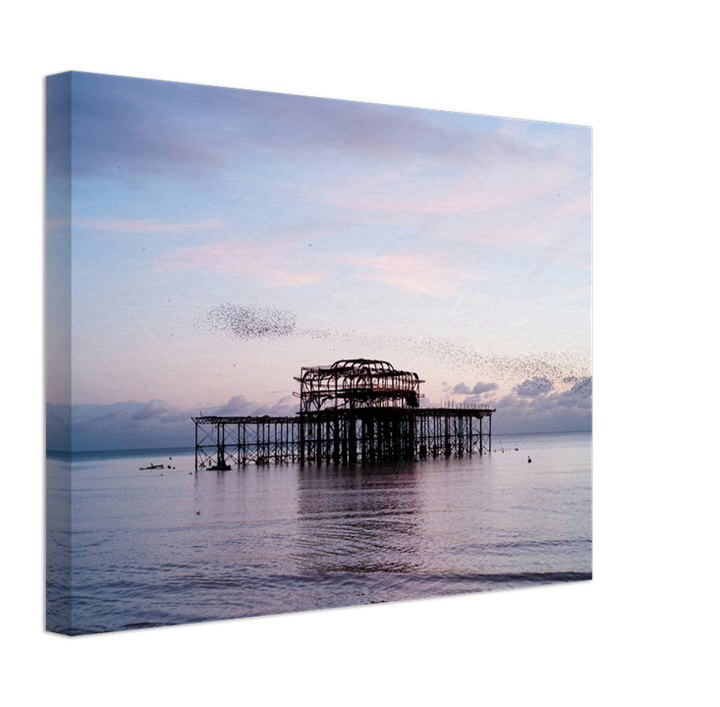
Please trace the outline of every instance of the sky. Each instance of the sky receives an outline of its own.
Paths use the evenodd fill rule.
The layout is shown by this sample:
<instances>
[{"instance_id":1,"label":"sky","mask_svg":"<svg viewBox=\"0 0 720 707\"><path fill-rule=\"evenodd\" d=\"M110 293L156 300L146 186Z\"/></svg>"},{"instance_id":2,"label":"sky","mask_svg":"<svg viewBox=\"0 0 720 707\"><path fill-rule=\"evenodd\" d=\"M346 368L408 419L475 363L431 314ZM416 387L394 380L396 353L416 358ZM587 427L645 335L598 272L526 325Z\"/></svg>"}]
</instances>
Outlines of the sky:
<instances>
[{"instance_id":1,"label":"sky","mask_svg":"<svg viewBox=\"0 0 720 707\"><path fill-rule=\"evenodd\" d=\"M47 189L48 367L48 448L57 443L55 433L72 415L76 449L99 449L193 444L192 414L293 414L298 406L292 395L300 368L351 358L378 358L421 375L424 405L483 403L496 408L492 429L517 432L587 430L591 425L591 128L585 127L73 72L68 95L48 87ZM67 320L56 315L53 282L70 281L71 382L53 374L53 343L67 336ZM69 145L72 197L68 216L63 159ZM70 127L54 119L70 103Z\"/></svg>"}]
</instances>

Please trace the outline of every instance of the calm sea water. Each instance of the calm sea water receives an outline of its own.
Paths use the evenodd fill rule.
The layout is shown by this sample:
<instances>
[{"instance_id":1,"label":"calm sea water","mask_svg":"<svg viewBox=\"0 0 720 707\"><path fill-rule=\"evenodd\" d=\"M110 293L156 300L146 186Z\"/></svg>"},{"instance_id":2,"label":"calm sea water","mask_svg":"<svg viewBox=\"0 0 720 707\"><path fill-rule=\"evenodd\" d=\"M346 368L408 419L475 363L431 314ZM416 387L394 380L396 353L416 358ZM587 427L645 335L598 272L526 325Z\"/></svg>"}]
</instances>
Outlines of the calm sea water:
<instances>
[{"instance_id":1,"label":"calm sea water","mask_svg":"<svg viewBox=\"0 0 720 707\"><path fill-rule=\"evenodd\" d=\"M494 436L492 454L372 467L274 465L221 472L194 470L194 450L154 450L139 454L115 453L80 454L73 457L70 489L68 484L70 461L60 458L48 458L47 627L51 630L79 634L364 604L591 579L591 435L587 433ZM62 612L60 599L70 583L71 615ZM70 576L62 561L71 545L73 562ZM72 497L72 517L63 519L61 510ZM151 462L166 465L164 470L140 471Z\"/></svg>"}]
</instances>

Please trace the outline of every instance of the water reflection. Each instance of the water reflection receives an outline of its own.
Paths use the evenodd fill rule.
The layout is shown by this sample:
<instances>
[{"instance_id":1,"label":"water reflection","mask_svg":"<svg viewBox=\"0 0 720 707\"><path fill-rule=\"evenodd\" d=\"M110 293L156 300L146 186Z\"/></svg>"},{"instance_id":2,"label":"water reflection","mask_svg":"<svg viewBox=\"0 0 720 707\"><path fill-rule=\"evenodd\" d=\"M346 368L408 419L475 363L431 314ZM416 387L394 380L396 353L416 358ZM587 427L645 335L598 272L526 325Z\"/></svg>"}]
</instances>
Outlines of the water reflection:
<instances>
[{"instance_id":1,"label":"water reflection","mask_svg":"<svg viewBox=\"0 0 720 707\"><path fill-rule=\"evenodd\" d=\"M302 468L298 475L298 505L299 531L297 560L303 572L322 573L415 572L422 566L418 558L419 539L418 528L420 505L415 465L411 462L384 466L311 466Z\"/></svg>"}]
</instances>

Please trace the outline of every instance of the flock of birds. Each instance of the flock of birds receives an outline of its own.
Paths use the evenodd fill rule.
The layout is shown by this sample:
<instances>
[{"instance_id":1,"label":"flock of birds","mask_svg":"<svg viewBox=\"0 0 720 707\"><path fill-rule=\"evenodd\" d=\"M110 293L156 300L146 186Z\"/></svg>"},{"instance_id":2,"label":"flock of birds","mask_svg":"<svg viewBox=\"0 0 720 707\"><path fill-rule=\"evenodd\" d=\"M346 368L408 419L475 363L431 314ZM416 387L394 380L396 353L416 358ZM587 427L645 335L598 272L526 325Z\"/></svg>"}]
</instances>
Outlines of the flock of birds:
<instances>
[{"instance_id":1,"label":"flock of birds","mask_svg":"<svg viewBox=\"0 0 720 707\"><path fill-rule=\"evenodd\" d=\"M486 379L514 385L536 386L541 392L562 388L585 394L591 393L591 364L589 354L577 351L547 352L512 356L480 353L471 346L460 345L446 339L373 334L340 329L319 329L311 330L298 328L296 313L278 308L222 304L213 308L197 323L198 327L215 334L229 336L236 340L273 339L285 337L340 340L355 345L391 353L421 355L454 370L472 371Z\"/></svg>"},{"instance_id":2,"label":"flock of birds","mask_svg":"<svg viewBox=\"0 0 720 707\"><path fill-rule=\"evenodd\" d=\"M290 336L297 332L296 316L293 312L269 307L250 307L227 304L222 304L212 308L197 325L217 334L227 334L234 338L242 340L257 339L269 339Z\"/></svg>"}]
</instances>

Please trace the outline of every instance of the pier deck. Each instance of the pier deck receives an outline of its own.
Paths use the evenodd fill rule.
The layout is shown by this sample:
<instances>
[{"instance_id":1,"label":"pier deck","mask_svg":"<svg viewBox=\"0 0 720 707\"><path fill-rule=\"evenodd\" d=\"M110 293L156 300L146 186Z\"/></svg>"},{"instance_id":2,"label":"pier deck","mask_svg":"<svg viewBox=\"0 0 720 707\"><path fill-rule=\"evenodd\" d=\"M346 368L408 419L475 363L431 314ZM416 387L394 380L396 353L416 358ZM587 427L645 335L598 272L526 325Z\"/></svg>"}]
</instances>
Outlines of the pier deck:
<instances>
[{"instance_id":1,"label":"pier deck","mask_svg":"<svg viewBox=\"0 0 720 707\"><path fill-rule=\"evenodd\" d=\"M192 418L196 426L195 447L195 469L227 470L251 463L259 465L285 462L352 464L404 460L419 460L441 456L461 456L490 452L492 410L484 408L431 408L360 407L339 409L335 408L301 413L292 417L251 416L247 417L205 416Z\"/></svg>"}]
</instances>

